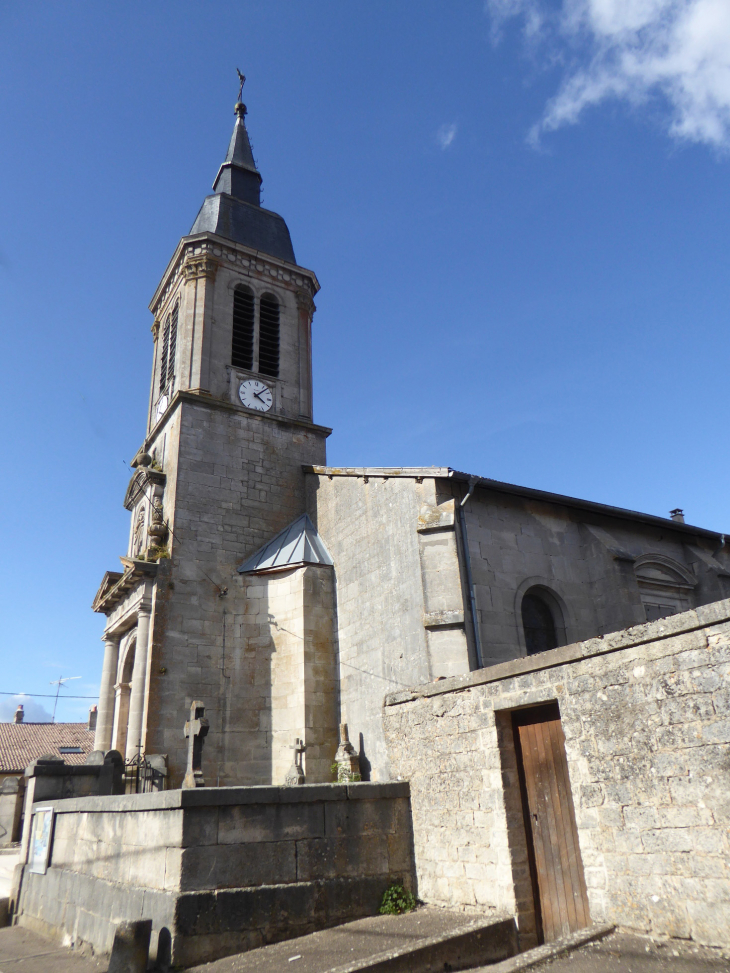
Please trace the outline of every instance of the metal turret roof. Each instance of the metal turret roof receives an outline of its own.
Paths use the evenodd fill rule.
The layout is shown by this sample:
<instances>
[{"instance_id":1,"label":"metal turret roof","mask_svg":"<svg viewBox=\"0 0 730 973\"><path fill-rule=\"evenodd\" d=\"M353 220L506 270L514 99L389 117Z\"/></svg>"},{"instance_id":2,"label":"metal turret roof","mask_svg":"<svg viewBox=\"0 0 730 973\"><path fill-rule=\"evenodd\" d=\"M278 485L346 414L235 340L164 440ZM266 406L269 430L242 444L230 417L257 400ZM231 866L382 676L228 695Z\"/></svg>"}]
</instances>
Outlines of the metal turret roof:
<instances>
[{"instance_id":1,"label":"metal turret roof","mask_svg":"<svg viewBox=\"0 0 730 973\"><path fill-rule=\"evenodd\" d=\"M214 194L206 197L191 230L191 234L209 232L293 264L296 262L288 229L282 217L260 206L260 189L262 178L254 160L245 121L246 107L240 101L235 105L236 121L225 159L220 167L213 186Z\"/></svg>"},{"instance_id":2,"label":"metal turret roof","mask_svg":"<svg viewBox=\"0 0 730 973\"><path fill-rule=\"evenodd\" d=\"M303 514L238 567L238 573L257 573L274 570L279 570L304 564L318 564L333 565L332 559L311 520L308 515Z\"/></svg>"}]
</instances>

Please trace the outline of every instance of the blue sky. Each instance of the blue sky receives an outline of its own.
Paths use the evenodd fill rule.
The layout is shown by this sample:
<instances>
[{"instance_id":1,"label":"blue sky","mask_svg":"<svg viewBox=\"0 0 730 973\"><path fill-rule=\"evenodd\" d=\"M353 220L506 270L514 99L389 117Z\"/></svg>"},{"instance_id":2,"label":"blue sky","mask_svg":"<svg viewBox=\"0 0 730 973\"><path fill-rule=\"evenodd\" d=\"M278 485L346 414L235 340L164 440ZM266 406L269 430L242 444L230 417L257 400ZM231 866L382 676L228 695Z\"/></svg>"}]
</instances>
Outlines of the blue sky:
<instances>
[{"instance_id":1,"label":"blue sky","mask_svg":"<svg viewBox=\"0 0 730 973\"><path fill-rule=\"evenodd\" d=\"M2 692L50 693L58 676L76 676L66 693L94 696L100 675L102 618L89 608L104 571L117 568L127 540L128 517L121 504L132 458L143 436L152 348L148 302L180 236L187 233L225 153L234 118L237 64L247 75L248 126L264 181L264 204L286 217L299 263L315 270L322 285L315 322L315 419L333 427L328 460L341 465L447 465L481 475L658 514L684 506L689 523L730 530L727 491L728 228L730 224L730 9L724 0L497 0L489 2L294 2L29 3L0 6L0 315L3 365L2 406ZM83 719L91 699L60 702L57 719ZM52 699L25 701L28 718L50 712ZM16 701L0 696L0 720L9 718Z\"/></svg>"}]
</instances>

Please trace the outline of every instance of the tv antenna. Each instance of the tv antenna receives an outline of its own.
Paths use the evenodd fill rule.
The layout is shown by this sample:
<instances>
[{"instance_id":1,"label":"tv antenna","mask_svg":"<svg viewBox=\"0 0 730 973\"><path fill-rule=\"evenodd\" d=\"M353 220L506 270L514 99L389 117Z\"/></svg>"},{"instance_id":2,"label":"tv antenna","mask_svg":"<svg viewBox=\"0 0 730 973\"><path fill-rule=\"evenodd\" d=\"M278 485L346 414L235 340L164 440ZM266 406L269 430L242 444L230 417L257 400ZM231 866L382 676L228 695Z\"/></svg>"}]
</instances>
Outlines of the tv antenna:
<instances>
[{"instance_id":1,"label":"tv antenna","mask_svg":"<svg viewBox=\"0 0 730 973\"><path fill-rule=\"evenodd\" d=\"M55 717L58 699L61 687L64 687L66 682L72 680L79 679L82 677L60 677L56 681L51 681L50 685L56 685L57 687L54 703L54 706L52 718L52 723L55 723Z\"/></svg>"}]
</instances>

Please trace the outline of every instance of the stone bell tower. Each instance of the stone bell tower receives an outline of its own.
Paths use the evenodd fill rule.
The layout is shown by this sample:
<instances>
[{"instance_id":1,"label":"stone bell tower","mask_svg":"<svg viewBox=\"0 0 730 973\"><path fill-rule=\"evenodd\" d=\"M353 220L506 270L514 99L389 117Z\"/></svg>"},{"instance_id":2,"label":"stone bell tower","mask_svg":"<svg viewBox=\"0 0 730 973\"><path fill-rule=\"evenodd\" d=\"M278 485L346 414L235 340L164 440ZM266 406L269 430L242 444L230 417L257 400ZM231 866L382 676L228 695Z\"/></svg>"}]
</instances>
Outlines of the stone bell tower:
<instances>
[{"instance_id":1,"label":"stone bell tower","mask_svg":"<svg viewBox=\"0 0 730 973\"><path fill-rule=\"evenodd\" d=\"M182 238L152 299L154 352L146 436L136 456L125 504L131 515L129 546L120 571L106 574L93 606L107 617L96 748L121 750L129 759L140 753L168 755L170 786L179 786L185 771L184 721L192 699L203 700L210 723L204 766L205 784L278 783L279 764L292 758L278 751L313 723L303 689L306 647L316 641L319 661L331 675L317 685L318 722L327 727L311 745L307 779L318 779L337 744L332 649L332 567L326 556L239 574L239 565L305 513L304 464L324 464L327 429L312 422L311 326L318 283L314 273L297 265L285 220L260 205L261 176L253 158L245 121L246 107L239 101L229 149L189 234Z\"/></svg>"}]
</instances>

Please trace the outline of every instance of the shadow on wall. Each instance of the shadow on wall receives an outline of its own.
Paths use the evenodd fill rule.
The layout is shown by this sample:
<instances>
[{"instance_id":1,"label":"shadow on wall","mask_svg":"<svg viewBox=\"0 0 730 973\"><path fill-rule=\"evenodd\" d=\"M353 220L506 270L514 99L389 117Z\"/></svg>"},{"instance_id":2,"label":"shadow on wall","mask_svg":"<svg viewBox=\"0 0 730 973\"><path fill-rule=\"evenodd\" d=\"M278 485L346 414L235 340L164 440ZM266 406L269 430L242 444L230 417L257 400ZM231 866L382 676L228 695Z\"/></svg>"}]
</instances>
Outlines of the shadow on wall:
<instances>
[{"instance_id":1,"label":"shadow on wall","mask_svg":"<svg viewBox=\"0 0 730 973\"><path fill-rule=\"evenodd\" d=\"M371 763L367 757L365 749L364 738L362 733L359 733L359 759L360 773L362 781L370 781L371 777Z\"/></svg>"}]
</instances>

